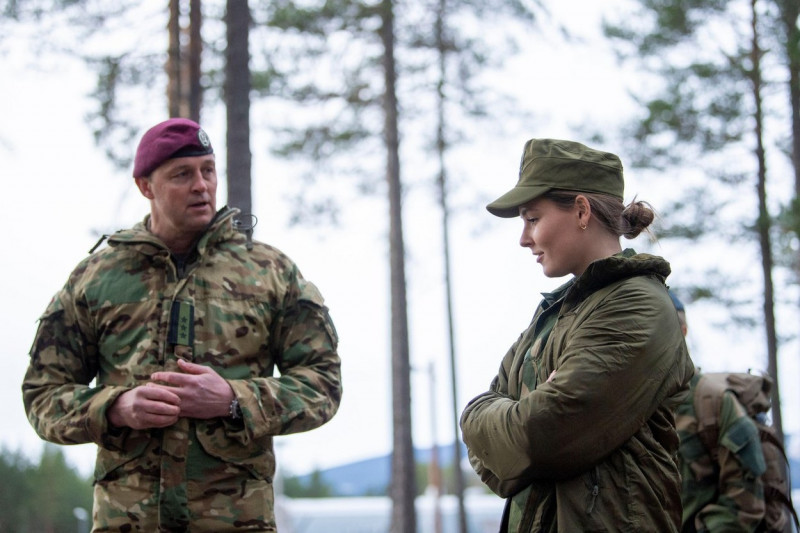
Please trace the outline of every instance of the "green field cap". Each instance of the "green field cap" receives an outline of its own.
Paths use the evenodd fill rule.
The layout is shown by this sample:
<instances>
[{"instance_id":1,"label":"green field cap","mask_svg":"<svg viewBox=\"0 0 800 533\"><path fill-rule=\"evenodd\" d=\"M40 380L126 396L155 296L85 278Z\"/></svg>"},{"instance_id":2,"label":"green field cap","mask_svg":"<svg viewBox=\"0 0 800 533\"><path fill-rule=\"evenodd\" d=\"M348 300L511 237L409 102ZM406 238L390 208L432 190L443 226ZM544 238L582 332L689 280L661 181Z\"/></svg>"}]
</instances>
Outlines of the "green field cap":
<instances>
[{"instance_id":1,"label":"green field cap","mask_svg":"<svg viewBox=\"0 0 800 533\"><path fill-rule=\"evenodd\" d=\"M498 217L511 218L519 216L519 207L549 191L555 189L612 195L622 200L624 187L622 165L619 157L614 154L593 149L577 142L553 139L532 139L526 142L520 164L519 178L515 187L494 201L487 205L487 210Z\"/></svg>"}]
</instances>

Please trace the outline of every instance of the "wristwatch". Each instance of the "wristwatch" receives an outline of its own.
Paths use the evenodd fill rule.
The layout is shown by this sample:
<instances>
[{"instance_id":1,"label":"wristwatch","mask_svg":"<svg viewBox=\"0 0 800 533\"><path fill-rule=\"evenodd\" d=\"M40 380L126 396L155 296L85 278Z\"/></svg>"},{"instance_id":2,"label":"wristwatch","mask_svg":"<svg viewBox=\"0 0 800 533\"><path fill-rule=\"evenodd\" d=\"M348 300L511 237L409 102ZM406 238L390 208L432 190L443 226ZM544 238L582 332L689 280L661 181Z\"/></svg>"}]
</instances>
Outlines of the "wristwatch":
<instances>
[{"instance_id":1,"label":"wristwatch","mask_svg":"<svg viewBox=\"0 0 800 533\"><path fill-rule=\"evenodd\" d=\"M231 403L229 409L230 417L235 420L242 418L242 412L237 398L234 398Z\"/></svg>"}]
</instances>

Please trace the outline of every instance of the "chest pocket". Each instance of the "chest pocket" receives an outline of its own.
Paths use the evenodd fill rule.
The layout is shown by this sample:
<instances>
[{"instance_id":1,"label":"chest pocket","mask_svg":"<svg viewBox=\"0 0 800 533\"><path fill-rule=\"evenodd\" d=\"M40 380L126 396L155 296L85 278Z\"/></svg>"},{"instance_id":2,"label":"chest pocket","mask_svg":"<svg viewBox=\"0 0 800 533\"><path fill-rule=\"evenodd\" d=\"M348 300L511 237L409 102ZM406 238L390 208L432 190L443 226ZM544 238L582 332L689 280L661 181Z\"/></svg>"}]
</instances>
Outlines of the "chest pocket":
<instances>
[{"instance_id":1,"label":"chest pocket","mask_svg":"<svg viewBox=\"0 0 800 533\"><path fill-rule=\"evenodd\" d=\"M214 295L202 300L195 300L194 360L197 364L207 364L213 366L225 379L242 379L253 375L262 376L271 374L272 362L269 357L269 349L274 312L267 303L250 296L235 297Z\"/></svg>"}]
</instances>

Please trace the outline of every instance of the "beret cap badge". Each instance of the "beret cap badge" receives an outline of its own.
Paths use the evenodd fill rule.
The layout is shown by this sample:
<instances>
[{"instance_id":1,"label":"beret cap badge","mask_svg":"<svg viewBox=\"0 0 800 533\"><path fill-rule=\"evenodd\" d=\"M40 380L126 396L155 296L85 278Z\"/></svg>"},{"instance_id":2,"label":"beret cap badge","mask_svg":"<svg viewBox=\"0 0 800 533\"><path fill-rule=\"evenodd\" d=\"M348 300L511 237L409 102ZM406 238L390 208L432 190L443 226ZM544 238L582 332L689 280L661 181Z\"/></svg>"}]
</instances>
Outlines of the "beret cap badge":
<instances>
[{"instance_id":1,"label":"beret cap badge","mask_svg":"<svg viewBox=\"0 0 800 533\"><path fill-rule=\"evenodd\" d=\"M211 146L210 140L207 134L204 129L199 129L197 135L198 140L201 145L207 148Z\"/></svg>"}]
</instances>

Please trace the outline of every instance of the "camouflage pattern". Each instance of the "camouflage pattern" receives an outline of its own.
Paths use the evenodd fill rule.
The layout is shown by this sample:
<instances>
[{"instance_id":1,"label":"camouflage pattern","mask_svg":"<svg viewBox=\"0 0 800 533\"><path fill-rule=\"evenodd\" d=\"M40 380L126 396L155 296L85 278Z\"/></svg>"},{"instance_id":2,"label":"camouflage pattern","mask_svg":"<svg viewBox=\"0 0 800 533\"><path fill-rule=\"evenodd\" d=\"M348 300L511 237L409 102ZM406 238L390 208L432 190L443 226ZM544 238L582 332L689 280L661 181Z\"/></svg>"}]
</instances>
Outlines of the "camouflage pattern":
<instances>
[{"instance_id":1,"label":"camouflage pattern","mask_svg":"<svg viewBox=\"0 0 800 533\"><path fill-rule=\"evenodd\" d=\"M695 406L695 391L702 374L697 374L691 381L690 394L676 410L676 421L681 441L679 459L682 474L683 532L756 532L765 515L764 487L760 477L766 469L758 429L744 408L732 392L720 390L718 444L716 450L707 450L698 431L698 418Z\"/></svg>"},{"instance_id":2,"label":"camouflage pattern","mask_svg":"<svg viewBox=\"0 0 800 533\"><path fill-rule=\"evenodd\" d=\"M674 458L679 445L672 411L686 392L693 369L673 305L663 284L670 267L662 258L628 251L594 262L583 274L543 298L530 325L508 351L489 390L471 401L462 414L461 425L471 464L490 489L507 500L502 533L605 531L675 533L680 527L680 477Z\"/></svg>"},{"instance_id":3,"label":"camouflage pattern","mask_svg":"<svg viewBox=\"0 0 800 533\"><path fill-rule=\"evenodd\" d=\"M318 289L303 278L296 265L277 249L258 242L248 252L245 237L232 228L233 209L223 208L198 242L195 255L189 258L185 274L181 277L165 245L146 229L147 220L109 238L109 246L81 261L41 318L22 388L24 404L30 422L42 439L63 444L93 442L99 445L95 471L94 531L275 531L272 482L275 471L273 436L310 430L327 422L337 411L341 397L340 360L337 354L338 337ZM181 419L170 428L143 430L113 428L106 420L106 409L121 393L148 381L153 371L176 370L178 357L211 367L228 381L240 403L243 418ZM173 307L193 308L193 323L182 314L176 338L184 344L171 344L170 323Z\"/></svg>"}]
</instances>

